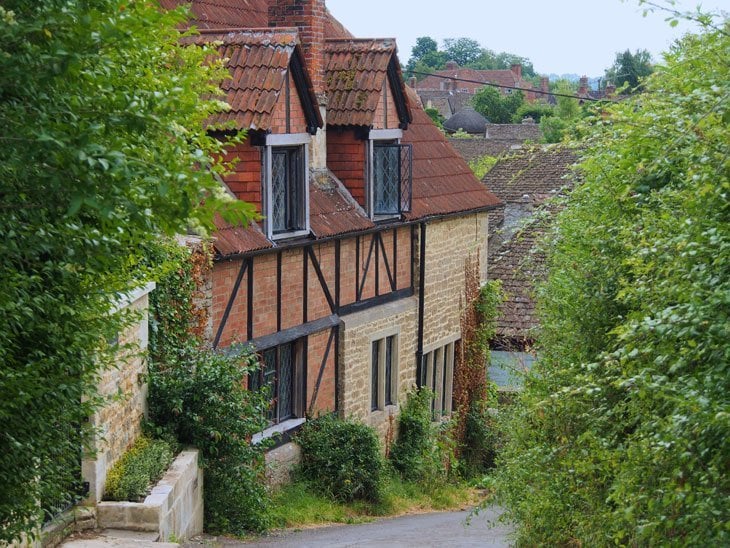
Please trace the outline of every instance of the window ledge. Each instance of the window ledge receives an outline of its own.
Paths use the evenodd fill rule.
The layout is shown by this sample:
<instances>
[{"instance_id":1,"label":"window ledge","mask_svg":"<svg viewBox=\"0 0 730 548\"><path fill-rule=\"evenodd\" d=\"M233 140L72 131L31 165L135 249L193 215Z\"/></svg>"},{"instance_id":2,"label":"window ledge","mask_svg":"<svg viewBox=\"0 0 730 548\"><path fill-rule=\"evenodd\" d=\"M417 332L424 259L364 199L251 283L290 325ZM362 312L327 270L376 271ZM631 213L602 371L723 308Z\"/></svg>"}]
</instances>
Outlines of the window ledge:
<instances>
[{"instance_id":1,"label":"window ledge","mask_svg":"<svg viewBox=\"0 0 730 548\"><path fill-rule=\"evenodd\" d=\"M292 418L272 426L252 436L252 444L256 444L260 443L264 440L272 437L276 434L282 434L299 426L306 422L306 418Z\"/></svg>"}]
</instances>

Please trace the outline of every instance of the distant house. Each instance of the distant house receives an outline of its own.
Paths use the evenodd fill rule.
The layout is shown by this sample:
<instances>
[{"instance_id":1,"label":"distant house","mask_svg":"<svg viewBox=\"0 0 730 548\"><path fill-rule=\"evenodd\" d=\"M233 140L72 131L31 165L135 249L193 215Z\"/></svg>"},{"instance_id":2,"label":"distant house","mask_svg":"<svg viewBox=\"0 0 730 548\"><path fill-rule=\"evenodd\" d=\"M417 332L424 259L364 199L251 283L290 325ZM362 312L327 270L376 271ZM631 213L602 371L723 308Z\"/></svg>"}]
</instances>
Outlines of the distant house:
<instances>
[{"instance_id":1,"label":"distant house","mask_svg":"<svg viewBox=\"0 0 730 548\"><path fill-rule=\"evenodd\" d=\"M459 66L453 61L448 61L445 69L436 71L419 82L412 79L410 84L416 91L425 107L436 108L445 118L449 118L469 104L473 96L487 83L498 85L500 91L504 96L515 92L515 88L522 90L527 101L533 101L542 95L538 92L543 90L543 84L536 90L533 85L522 77L522 64L513 64L510 69L494 70L481 70ZM544 85L548 85L546 77Z\"/></svg>"},{"instance_id":2,"label":"distant house","mask_svg":"<svg viewBox=\"0 0 730 548\"><path fill-rule=\"evenodd\" d=\"M268 386L272 395L268 427L260 437L281 433L281 446L271 452L289 458L288 436L310 417L331 412L358 419L385 434L408 389L415 384L429 386L435 394L434 407L447 415L451 411L454 368L460 345L460 306L464 289L464 259L479 256L486 272L487 214L500 203L480 182L425 113L416 94L403 83L394 39L356 39L331 16L323 0L250 0L243 2L192 0L192 12L202 34L185 39L188 44L214 43L227 61L231 77L222 84L230 109L217 118L233 125L229 131L247 131L244 142L228 147L228 157L238 159L234 172L223 178L228 192L254 205L263 219L238 227L219 220L213 243L216 254L208 291L210 314L209 334L213 347L232 352L251 346L260 357L261 370L248 380L251 388Z\"/></svg>"},{"instance_id":3,"label":"distant house","mask_svg":"<svg viewBox=\"0 0 730 548\"><path fill-rule=\"evenodd\" d=\"M571 167L578 160L575 152L562 146L552 145L524 148L502 158L482 181L504 202L504 206L490 214L489 261L488 278L501 280L506 299L500 307L496 335L492 343L493 365L490 376L499 384L510 385L509 370L529 366L534 358L533 348L538 320L535 308L535 286L545 275L544 254L539 243L548 230L560 206L555 198L566 195L573 187Z\"/></svg>"}]
</instances>

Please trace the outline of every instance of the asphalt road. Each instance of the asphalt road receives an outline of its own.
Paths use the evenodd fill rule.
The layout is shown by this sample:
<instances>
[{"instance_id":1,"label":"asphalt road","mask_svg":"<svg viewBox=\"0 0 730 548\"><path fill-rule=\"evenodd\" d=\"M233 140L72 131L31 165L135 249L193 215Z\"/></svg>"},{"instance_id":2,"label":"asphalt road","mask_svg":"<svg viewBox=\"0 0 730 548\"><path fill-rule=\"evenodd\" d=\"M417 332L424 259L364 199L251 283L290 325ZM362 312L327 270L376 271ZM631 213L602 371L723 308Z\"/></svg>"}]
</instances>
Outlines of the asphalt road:
<instances>
[{"instance_id":1,"label":"asphalt road","mask_svg":"<svg viewBox=\"0 0 730 548\"><path fill-rule=\"evenodd\" d=\"M489 508L472 517L469 524L465 523L470 511L434 513L404 516L355 525L335 525L321 528L301 530L288 530L250 541L244 541L209 537L186 543L184 548L217 547L242 547L269 546L307 548L376 547L509 547L508 536L511 530L508 526L494 522L499 514L499 509Z\"/></svg>"}]
</instances>

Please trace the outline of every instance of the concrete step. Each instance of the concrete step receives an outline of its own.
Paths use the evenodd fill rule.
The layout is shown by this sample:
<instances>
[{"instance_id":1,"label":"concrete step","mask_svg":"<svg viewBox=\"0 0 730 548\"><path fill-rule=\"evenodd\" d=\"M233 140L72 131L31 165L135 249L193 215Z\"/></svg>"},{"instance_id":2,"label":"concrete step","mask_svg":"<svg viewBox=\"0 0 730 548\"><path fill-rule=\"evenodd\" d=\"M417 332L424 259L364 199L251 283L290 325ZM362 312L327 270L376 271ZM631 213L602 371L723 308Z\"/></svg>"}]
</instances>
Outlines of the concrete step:
<instances>
[{"instance_id":1,"label":"concrete step","mask_svg":"<svg viewBox=\"0 0 730 548\"><path fill-rule=\"evenodd\" d=\"M114 529L106 529L99 531L92 531L76 534L64 541L61 546L65 548L171 548L181 546L177 543L165 542L158 542L159 534L155 532L143 532Z\"/></svg>"}]
</instances>

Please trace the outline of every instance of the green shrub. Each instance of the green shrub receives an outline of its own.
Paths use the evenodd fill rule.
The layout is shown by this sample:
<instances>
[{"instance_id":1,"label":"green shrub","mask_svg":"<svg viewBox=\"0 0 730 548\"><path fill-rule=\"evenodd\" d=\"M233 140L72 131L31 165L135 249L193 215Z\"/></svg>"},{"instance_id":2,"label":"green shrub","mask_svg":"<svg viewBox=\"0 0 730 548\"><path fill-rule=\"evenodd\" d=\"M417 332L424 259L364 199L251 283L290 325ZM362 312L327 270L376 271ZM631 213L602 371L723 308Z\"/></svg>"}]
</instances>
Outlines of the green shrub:
<instances>
[{"instance_id":1,"label":"green shrub","mask_svg":"<svg viewBox=\"0 0 730 548\"><path fill-rule=\"evenodd\" d=\"M230 356L204 349L188 348L176 357L169 357L165 367L152 367L150 374L150 417L159 428L173 433L182 443L194 445L201 450L205 479L205 525L207 531L241 534L251 531L264 531L271 525L268 495L264 481L264 444L254 445L250 443L251 436L267 426L264 416L268 403L262 394L244 389L247 374L258 366L255 355Z\"/></svg>"},{"instance_id":2,"label":"green shrub","mask_svg":"<svg viewBox=\"0 0 730 548\"><path fill-rule=\"evenodd\" d=\"M307 422L295 439L302 448L301 476L319 490L336 500L342 501L363 500L375 502L381 498L381 492L384 468L378 438L374 430L366 425L349 420L340 419L333 415L327 415Z\"/></svg>"},{"instance_id":3,"label":"green shrub","mask_svg":"<svg viewBox=\"0 0 730 548\"><path fill-rule=\"evenodd\" d=\"M105 500L122 501L139 501L144 498L152 485L160 479L169 466L173 459L173 451L171 446L168 442L161 440L154 440L142 435L126 453L117 462L108 473L105 488Z\"/></svg>"},{"instance_id":4,"label":"green shrub","mask_svg":"<svg viewBox=\"0 0 730 548\"><path fill-rule=\"evenodd\" d=\"M392 446L389 457L394 469L398 472L403 479L411 481L424 481L434 479L444 474L444 469L441 465L440 454L436 427L432 420L431 402L434 394L426 388L420 388L409 392L398 416L398 435Z\"/></svg>"},{"instance_id":5,"label":"green shrub","mask_svg":"<svg viewBox=\"0 0 730 548\"><path fill-rule=\"evenodd\" d=\"M485 473L494 467L495 460L499 443L498 429L494 415L492 414L486 401L476 401L471 403L466 419L465 437L463 443L459 462L461 475L465 478L473 478ZM490 401L497 401L493 397Z\"/></svg>"}]
</instances>

